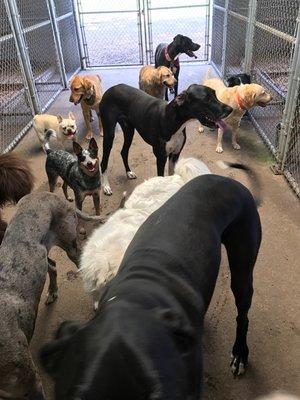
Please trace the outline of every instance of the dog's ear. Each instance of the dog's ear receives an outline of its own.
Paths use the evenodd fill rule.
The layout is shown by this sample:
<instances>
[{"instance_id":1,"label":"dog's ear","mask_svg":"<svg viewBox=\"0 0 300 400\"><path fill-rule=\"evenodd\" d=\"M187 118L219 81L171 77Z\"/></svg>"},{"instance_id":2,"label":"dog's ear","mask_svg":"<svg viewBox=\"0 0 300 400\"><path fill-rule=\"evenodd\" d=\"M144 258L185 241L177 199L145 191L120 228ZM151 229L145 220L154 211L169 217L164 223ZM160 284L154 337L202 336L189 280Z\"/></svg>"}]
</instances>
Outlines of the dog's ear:
<instances>
[{"instance_id":1,"label":"dog's ear","mask_svg":"<svg viewBox=\"0 0 300 400\"><path fill-rule=\"evenodd\" d=\"M98 146L96 140L93 138L91 138L89 144L89 151L91 151L97 154L98 152Z\"/></svg>"},{"instance_id":2,"label":"dog's ear","mask_svg":"<svg viewBox=\"0 0 300 400\"><path fill-rule=\"evenodd\" d=\"M192 327L187 318L175 311L168 308L158 310L157 315L158 319L173 333L176 339L177 344L180 345L181 349L185 351L189 349L196 339L196 335L195 331Z\"/></svg>"},{"instance_id":3,"label":"dog's ear","mask_svg":"<svg viewBox=\"0 0 300 400\"><path fill-rule=\"evenodd\" d=\"M186 103L188 99L188 95L187 91L184 91L182 92L173 99L175 108L176 106L180 107L181 106L185 103Z\"/></svg>"},{"instance_id":4,"label":"dog's ear","mask_svg":"<svg viewBox=\"0 0 300 400\"><path fill-rule=\"evenodd\" d=\"M57 115L58 124L59 123L61 123L63 119L64 118L60 115Z\"/></svg>"},{"instance_id":5,"label":"dog's ear","mask_svg":"<svg viewBox=\"0 0 300 400\"><path fill-rule=\"evenodd\" d=\"M81 324L71 321L64 321L60 326L57 331L56 335L56 339L49 343L45 344L42 348L40 352L40 360L42 365L46 372L50 374L51 376L55 376L55 372L62 353L69 343L72 336L81 328Z\"/></svg>"},{"instance_id":6,"label":"dog's ear","mask_svg":"<svg viewBox=\"0 0 300 400\"><path fill-rule=\"evenodd\" d=\"M75 116L74 116L73 112L69 112L68 116L69 118L70 119L75 120Z\"/></svg>"},{"instance_id":7,"label":"dog's ear","mask_svg":"<svg viewBox=\"0 0 300 400\"><path fill-rule=\"evenodd\" d=\"M95 88L93 84L90 80L86 79L85 80L85 89L86 95L87 97L91 97L94 93L95 92Z\"/></svg>"},{"instance_id":8,"label":"dog's ear","mask_svg":"<svg viewBox=\"0 0 300 400\"><path fill-rule=\"evenodd\" d=\"M73 150L76 155L77 155L81 154L83 149L82 148L80 144L74 141L73 144Z\"/></svg>"}]
</instances>

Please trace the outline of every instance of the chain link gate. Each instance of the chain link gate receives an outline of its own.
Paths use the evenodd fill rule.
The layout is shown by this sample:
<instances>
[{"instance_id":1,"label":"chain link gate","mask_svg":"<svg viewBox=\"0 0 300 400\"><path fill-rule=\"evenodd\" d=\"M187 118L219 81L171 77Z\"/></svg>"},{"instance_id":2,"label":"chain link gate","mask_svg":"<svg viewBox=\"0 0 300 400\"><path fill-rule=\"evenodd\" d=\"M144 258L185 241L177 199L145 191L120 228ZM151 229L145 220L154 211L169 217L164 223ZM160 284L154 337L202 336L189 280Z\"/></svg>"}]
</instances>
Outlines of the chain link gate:
<instances>
[{"instance_id":1,"label":"chain link gate","mask_svg":"<svg viewBox=\"0 0 300 400\"><path fill-rule=\"evenodd\" d=\"M34 115L44 111L67 84L67 79L71 77L81 66L78 48L76 27L74 19L72 1L48 0L0 0L0 7L1 16L0 23L0 75L1 79L0 88L0 152L11 150L25 134L30 126Z\"/></svg>"},{"instance_id":2,"label":"chain link gate","mask_svg":"<svg viewBox=\"0 0 300 400\"><path fill-rule=\"evenodd\" d=\"M299 98L300 70L300 32L299 28L300 18L299 10L300 0L214 0L213 4L211 61L216 70L222 78L226 78L230 75L242 72L251 73L252 81L263 85L273 95L273 101L267 108L255 107L250 114L252 121L277 161L274 169L276 173L283 173L296 192L300 197L300 139L299 110L300 102Z\"/></svg>"}]
</instances>

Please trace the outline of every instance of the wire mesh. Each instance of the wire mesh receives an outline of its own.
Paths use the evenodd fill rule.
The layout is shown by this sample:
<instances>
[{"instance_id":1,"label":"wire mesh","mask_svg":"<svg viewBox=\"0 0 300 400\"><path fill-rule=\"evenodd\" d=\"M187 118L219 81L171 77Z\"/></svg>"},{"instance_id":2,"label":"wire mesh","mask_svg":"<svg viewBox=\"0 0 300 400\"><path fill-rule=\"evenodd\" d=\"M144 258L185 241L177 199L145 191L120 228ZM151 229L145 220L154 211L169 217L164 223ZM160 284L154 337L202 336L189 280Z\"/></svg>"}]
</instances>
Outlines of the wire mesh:
<instances>
[{"instance_id":1,"label":"wire mesh","mask_svg":"<svg viewBox=\"0 0 300 400\"><path fill-rule=\"evenodd\" d=\"M73 7L72 0L55 0L55 4L56 14L57 16L61 16L71 12L73 12Z\"/></svg>"},{"instance_id":2,"label":"wire mesh","mask_svg":"<svg viewBox=\"0 0 300 400\"><path fill-rule=\"evenodd\" d=\"M68 78L80 68L81 66L79 50L79 45L77 40L75 24L73 15L68 17L59 21L58 20L58 25L60 34L61 44L63 55L66 73Z\"/></svg>"},{"instance_id":3,"label":"wire mesh","mask_svg":"<svg viewBox=\"0 0 300 400\"><path fill-rule=\"evenodd\" d=\"M225 61L224 59L225 65L224 74L226 78L231 75L241 73L244 69L245 45L247 25L246 21L238 18L234 15L228 14L227 25L226 46Z\"/></svg>"},{"instance_id":4,"label":"wire mesh","mask_svg":"<svg viewBox=\"0 0 300 400\"><path fill-rule=\"evenodd\" d=\"M221 73L222 65L223 38L224 10L214 7L213 8L212 33L211 42L212 43L211 50L211 59L219 73Z\"/></svg>"},{"instance_id":5,"label":"wire mesh","mask_svg":"<svg viewBox=\"0 0 300 400\"><path fill-rule=\"evenodd\" d=\"M150 44L151 51L151 62L154 63L155 50L158 44L163 43L171 43L176 34L181 34L189 37L196 43L200 44L200 49L195 53L198 57L197 59L191 58L184 54L180 55L180 61L186 61L190 62L197 61L208 61L205 37L207 28L206 23L209 4L205 4L204 1L202 6L178 6L181 8L171 7L163 9L161 4L158 8L153 9L153 0L149 9L151 22L150 27L151 30L153 43Z\"/></svg>"},{"instance_id":6,"label":"wire mesh","mask_svg":"<svg viewBox=\"0 0 300 400\"><path fill-rule=\"evenodd\" d=\"M300 91L299 89L298 94L296 110L294 118L292 125L292 130L288 146L287 155L285 163L285 168L287 172L290 176L288 177L293 185L299 196L300 196Z\"/></svg>"}]
</instances>

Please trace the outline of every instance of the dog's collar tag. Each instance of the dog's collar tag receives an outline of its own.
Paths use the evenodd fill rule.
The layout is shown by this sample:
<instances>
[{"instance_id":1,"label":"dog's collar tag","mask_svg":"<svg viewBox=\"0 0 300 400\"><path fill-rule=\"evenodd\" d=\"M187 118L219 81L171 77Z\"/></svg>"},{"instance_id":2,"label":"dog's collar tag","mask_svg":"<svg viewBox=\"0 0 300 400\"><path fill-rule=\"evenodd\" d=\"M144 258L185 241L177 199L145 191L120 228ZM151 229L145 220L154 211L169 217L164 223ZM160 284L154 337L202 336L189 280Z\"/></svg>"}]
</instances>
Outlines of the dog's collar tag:
<instances>
[{"instance_id":1,"label":"dog's collar tag","mask_svg":"<svg viewBox=\"0 0 300 400\"><path fill-rule=\"evenodd\" d=\"M243 111L247 110L247 109L244 104L238 92L237 91L236 99L238 106L240 110L245 110Z\"/></svg>"},{"instance_id":2,"label":"dog's collar tag","mask_svg":"<svg viewBox=\"0 0 300 400\"><path fill-rule=\"evenodd\" d=\"M181 53L179 53L173 60L170 56L168 52L168 46L166 46L165 49L165 57L168 62L170 62L170 66L173 67L174 67L178 68L179 66L179 57Z\"/></svg>"}]
</instances>

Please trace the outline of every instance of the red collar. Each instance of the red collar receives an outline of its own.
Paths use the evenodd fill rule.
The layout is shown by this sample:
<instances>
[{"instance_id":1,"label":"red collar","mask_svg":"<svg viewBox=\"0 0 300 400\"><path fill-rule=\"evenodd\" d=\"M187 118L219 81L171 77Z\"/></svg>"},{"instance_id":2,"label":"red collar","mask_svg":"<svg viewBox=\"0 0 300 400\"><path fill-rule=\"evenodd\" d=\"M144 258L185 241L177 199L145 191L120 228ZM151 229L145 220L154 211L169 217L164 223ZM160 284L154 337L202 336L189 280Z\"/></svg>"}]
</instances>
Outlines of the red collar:
<instances>
[{"instance_id":1,"label":"red collar","mask_svg":"<svg viewBox=\"0 0 300 400\"><path fill-rule=\"evenodd\" d=\"M179 65L179 60L178 58L174 60L171 58L168 52L168 47L170 46L166 46L165 48L165 52L164 52L166 60L171 63L170 64L171 66L178 67Z\"/></svg>"},{"instance_id":2,"label":"red collar","mask_svg":"<svg viewBox=\"0 0 300 400\"><path fill-rule=\"evenodd\" d=\"M247 110L247 106L246 108L245 104L241 98L238 92L238 90L236 94L236 99L238 106L240 110L245 110L243 111Z\"/></svg>"}]
</instances>

